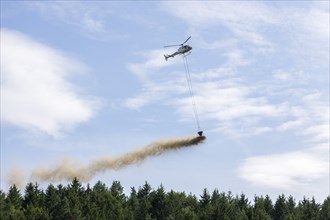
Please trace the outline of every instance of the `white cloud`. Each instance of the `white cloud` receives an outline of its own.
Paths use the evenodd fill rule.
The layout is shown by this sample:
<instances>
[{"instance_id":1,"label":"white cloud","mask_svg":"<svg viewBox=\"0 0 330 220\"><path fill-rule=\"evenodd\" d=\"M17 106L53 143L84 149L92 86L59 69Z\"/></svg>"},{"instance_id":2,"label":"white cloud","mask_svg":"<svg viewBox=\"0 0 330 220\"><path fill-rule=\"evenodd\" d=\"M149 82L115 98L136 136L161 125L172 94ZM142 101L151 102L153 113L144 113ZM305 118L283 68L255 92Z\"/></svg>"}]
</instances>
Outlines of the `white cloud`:
<instances>
[{"instance_id":1,"label":"white cloud","mask_svg":"<svg viewBox=\"0 0 330 220\"><path fill-rule=\"evenodd\" d=\"M273 154L261 156L250 157L244 160L239 169L239 176L254 185L271 188L284 189L305 189L302 187L307 187L315 184L322 179L326 178L329 174L329 105L328 101L323 101L324 95L318 92L303 96L302 94L299 98L299 106L294 104L289 108L287 114L292 120L285 121L275 129L279 132L283 132L287 133L289 130L294 131L296 135L300 136L304 146L307 142L314 147L308 147L303 150L278 154Z\"/></svg>"},{"instance_id":2,"label":"white cloud","mask_svg":"<svg viewBox=\"0 0 330 220\"><path fill-rule=\"evenodd\" d=\"M301 134L310 136L313 142L328 142L330 134L329 133L329 109L330 109L328 100L326 100L327 95L317 92L315 93L311 93L303 97L302 98L304 109L303 108L304 113L297 114L298 119L306 122L304 126L301 127Z\"/></svg>"},{"instance_id":3,"label":"white cloud","mask_svg":"<svg viewBox=\"0 0 330 220\"><path fill-rule=\"evenodd\" d=\"M306 185L311 184L312 182L325 177L329 174L328 172L329 164L326 158L323 158L321 155L327 152L326 148L322 148L322 154L311 151L301 151L278 154L263 156L251 157L244 160L239 169L239 176L254 185L270 188L283 189L292 189Z\"/></svg>"},{"instance_id":4,"label":"white cloud","mask_svg":"<svg viewBox=\"0 0 330 220\"><path fill-rule=\"evenodd\" d=\"M302 120L290 120L292 121L287 121L282 124L279 126L277 128L278 131L286 131L292 129L297 129L298 127L303 125L304 123L304 121Z\"/></svg>"},{"instance_id":5,"label":"white cloud","mask_svg":"<svg viewBox=\"0 0 330 220\"><path fill-rule=\"evenodd\" d=\"M287 104L274 104L269 102L265 96L261 96L254 93L256 88L244 85L241 81L234 81L228 82L228 79L220 80L214 80L213 78L212 82L204 80L198 81L194 81L195 99L198 107L198 111L203 121L212 121L217 123L217 127L213 130L232 136L237 137L255 135L267 132L272 131L271 125L264 122L265 119L280 118L286 114L287 108ZM181 117L190 117L190 121L193 116L192 114L190 96L185 99L176 99L176 107Z\"/></svg>"},{"instance_id":6,"label":"white cloud","mask_svg":"<svg viewBox=\"0 0 330 220\"><path fill-rule=\"evenodd\" d=\"M80 63L45 45L35 41L21 33L5 29L1 29L1 72L2 76L1 87L1 120L28 129L36 129L47 133L55 137L70 129L77 124L83 122L87 121L94 115L99 103L94 99L88 98L84 98L74 92L73 85L68 82L67 77L76 72L84 71L84 66Z\"/></svg>"},{"instance_id":7,"label":"white cloud","mask_svg":"<svg viewBox=\"0 0 330 220\"><path fill-rule=\"evenodd\" d=\"M173 49L163 49L158 49L149 51L139 52L138 51L137 55L142 57L144 61L137 63L129 64L128 67L129 70L143 82L142 91L138 94L133 97L128 98L123 102L123 106L131 109L138 110L144 106L153 102L160 100L166 99L171 93L176 92L181 93L183 89L185 92L185 83L184 79L179 79L172 73L167 72L165 76L162 69L170 66L175 65L179 62L177 59L170 59L167 61L165 61L164 54L168 54L173 52ZM169 76L173 76L175 80L168 78L172 78Z\"/></svg>"},{"instance_id":8,"label":"white cloud","mask_svg":"<svg viewBox=\"0 0 330 220\"><path fill-rule=\"evenodd\" d=\"M228 29L235 35L243 40L248 41L257 45L270 46L270 43L261 35L257 29L260 25L272 23L276 23L276 17L272 11L262 3L258 2L227 2L223 1L217 2L201 2L196 1L188 3L182 2L169 2L165 4L169 12L182 19L188 23L192 27L196 27L200 29L203 29L210 26L219 25L219 24Z\"/></svg>"},{"instance_id":9,"label":"white cloud","mask_svg":"<svg viewBox=\"0 0 330 220\"><path fill-rule=\"evenodd\" d=\"M106 32L107 30L104 17L106 14L110 13L109 10L104 10L106 9L101 10L101 8L97 7L97 4L93 4L86 2L49 2L45 4L44 2L37 2L32 5L45 16L55 18L60 21L83 29L89 32L94 33L99 33Z\"/></svg>"},{"instance_id":10,"label":"white cloud","mask_svg":"<svg viewBox=\"0 0 330 220\"><path fill-rule=\"evenodd\" d=\"M144 106L148 104L157 100L161 99L160 94L161 96L161 91L159 90L155 90L157 89L152 87L154 86L146 86L142 92L136 96L135 97L131 97L125 100L123 104L126 107L130 109L137 110L139 110Z\"/></svg>"},{"instance_id":11,"label":"white cloud","mask_svg":"<svg viewBox=\"0 0 330 220\"><path fill-rule=\"evenodd\" d=\"M129 70L136 75L142 80L145 80L153 76L152 75L152 74L156 74L158 70L164 67L172 65L176 62L174 59L169 59L166 63L163 54L167 54L171 53L171 49L156 49L158 50L153 50L145 52L140 52L137 54L141 56L146 60L143 62L131 64L128 67Z\"/></svg>"},{"instance_id":12,"label":"white cloud","mask_svg":"<svg viewBox=\"0 0 330 220\"><path fill-rule=\"evenodd\" d=\"M323 2L316 2L306 11L302 11L302 13L300 14L294 14L297 15L294 20L294 21L298 26L299 27L303 29L303 31L309 35L308 37L317 38L323 41L324 43L329 42L329 19L330 13L329 8L330 3L328 1L327 3ZM304 14L304 16L301 15Z\"/></svg>"},{"instance_id":13,"label":"white cloud","mask_svg":"<svg viewBox=\"0 0 330 220\"><path fill-rule=\"evenodd\" d=\"M165 99L166 100L170 100L169 99L174 93L179 94L186 93L187 89L185 86L185 82L183 78L179 79L180 78L176 78L173 80L166 81L164 82L160 82L152 81L151 78L146 78L146 80L143 84L143 86L142 91L138 94L132 97L127 98L123 103L123 106L127 107L127 108L135 110L139 110L146 105L157 102L161 102L164 104ZM165 102L167 105L168 103L169 102Z\"/></svg>"},{"instance_id":14,"label":"white cloud","mask_svg":"<svg viewBox=\"0 0 330 220\"><path fill-rule=\"evenodd\" d=\"M302 71L290 71L276 70L274 74L273 75L274 79L282 81L290 82L291 81L300 82L307 79L306 78L306 77Z\"/></svg>"},{"instance_id":15,"label":"white cloud","mask_svg":"<svg viewBox=\"0 0 330 220\"><path fill-rule=\"evenodd\" d=\"M246 2L225 1L211 2L203 2L196 1L192 2L166 2L164 7L168 12L179 18L188 24L190 33L192 32L200 38L205 48L214 47L221 49L230 42L231 46L239 45L256 53L259 52L268 54L279 50L285 57L289 54L297 57L305 59L302 64L298 63L298 67L310 62L313 58L314 63L328 62L329 58L329 2L325 3L320 1L312 2L302 5L295 3L288 7L286 3L274 5L263 2L248 1ZM214 28L221 30L222 34L211 36L210 34ZM286 48L281 47L284 44Z\"/></svg>"}]
</instances>

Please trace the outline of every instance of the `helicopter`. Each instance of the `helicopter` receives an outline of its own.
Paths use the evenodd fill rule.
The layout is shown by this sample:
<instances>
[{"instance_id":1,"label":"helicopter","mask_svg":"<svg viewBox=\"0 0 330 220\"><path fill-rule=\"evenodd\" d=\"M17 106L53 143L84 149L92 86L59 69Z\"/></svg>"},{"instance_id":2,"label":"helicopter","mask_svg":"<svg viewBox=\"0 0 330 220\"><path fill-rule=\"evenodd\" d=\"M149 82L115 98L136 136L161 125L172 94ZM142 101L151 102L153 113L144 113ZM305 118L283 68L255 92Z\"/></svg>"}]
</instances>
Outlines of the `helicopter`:
<instances>
[{"instance_id":1,"label":"helicopter","mask_svg":"<svg viewBox=\"0 0 330 220\"><path fill-rule=\"evenodd\" d=\"M177 51L172 54L168 55L169 54L165 55L164 53L164 55L166 62L168 58L173 57L179 54L182 54L183 55L192 50L192 47L188 45L183 45L192 37L190 36L181 44L176 45L172 45L164 46L165 47L169 47L180 46L180 47Z\"/></svg>"}]
</instances>

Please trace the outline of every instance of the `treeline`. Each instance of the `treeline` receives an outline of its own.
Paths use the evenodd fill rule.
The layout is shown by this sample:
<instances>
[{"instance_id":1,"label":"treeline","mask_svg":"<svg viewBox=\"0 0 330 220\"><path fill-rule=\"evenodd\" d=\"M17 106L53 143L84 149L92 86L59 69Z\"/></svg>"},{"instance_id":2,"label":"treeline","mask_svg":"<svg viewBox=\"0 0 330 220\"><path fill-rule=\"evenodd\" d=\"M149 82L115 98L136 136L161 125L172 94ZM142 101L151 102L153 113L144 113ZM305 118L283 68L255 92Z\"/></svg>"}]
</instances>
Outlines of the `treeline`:
<instances>
[{"instance_id":1,"label":"treeline","mask_svg":"<svg viewBox=\"0 0 330 220\"><path fill-rule=\"evenodd\" d=\"M318 204L314 199L306 199L296 202L292 196L286 197L283 194L278 197L274 203L268 196L255 196L253 201L249 201L244 194L238 195L234 195L230 192L220 192L216 189L210 194L206 188L198 197L194 195L181 192L169 191L167 193L162 185L155 190L146 182L143 186L136 189L132 186L130 195L126 196L119 181L114 181L110 187L99 181L92 187L89 186L83 187L79 180L73 179L71 183L66 186L61 185L55 186L51 184L43 191L37 183L27 183L23 195L15 185L11 186L7 194L0 190L0 216L2 220L12 219L17 220L24 219L35 219L46 220L50 219L59 220L96 220L100 219L115 220L147 220L151 219L160 220L192 220L196 219L205 220L209 219L212 220L220 219L231 220L268 220L272 219L279 220L330 220L330 196L327 197L322 204Z\"/></svg>"}]
</instances>

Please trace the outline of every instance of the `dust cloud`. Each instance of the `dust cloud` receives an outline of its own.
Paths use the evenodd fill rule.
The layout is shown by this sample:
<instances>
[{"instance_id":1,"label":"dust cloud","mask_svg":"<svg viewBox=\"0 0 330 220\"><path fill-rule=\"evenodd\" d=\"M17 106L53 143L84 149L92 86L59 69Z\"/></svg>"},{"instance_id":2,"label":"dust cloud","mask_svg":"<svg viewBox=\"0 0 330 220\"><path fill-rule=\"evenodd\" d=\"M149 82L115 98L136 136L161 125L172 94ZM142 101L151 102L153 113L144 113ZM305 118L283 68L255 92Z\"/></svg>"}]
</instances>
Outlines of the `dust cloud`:
<instances>
[{"instance_id":1,"label":"dust cloud","mask_svg":"<svg viewBox=\"0 0 330 220\"><path fill-rule=\"evenodd\" d=\"M177 150L182 148L200 144L203 143L206 138L205 136L200 136L196 137L190 137L178 139L174 139L159 141L155 142L140 149L126 153L115 158L110 157L106 157L98 158L92 161L87 165L82 164L69 158L64 159L62 162L54 167L46 168L38 168L32 171L31 178L36 181L57 181L66 180L70 181L75 177L84 182L88 181L100 173L109 170L117 170L122 169L130 165L135 164L140 164L145 161L148 157L152 157L160 155L169 151Z\"/></svg>"},{"instance_id":2,"label":"dust cloud","mask_svg":"<svg viewBox=\"0 0 330 220\"><path fill-rule=\"evenodd\" d=\"M25 182L25 177L24 170L20 167L16 166L9 171L7 175L8 175L8 182L10 185L14 185L19 189L23 189Z\"/></svg>"}]
</instances>

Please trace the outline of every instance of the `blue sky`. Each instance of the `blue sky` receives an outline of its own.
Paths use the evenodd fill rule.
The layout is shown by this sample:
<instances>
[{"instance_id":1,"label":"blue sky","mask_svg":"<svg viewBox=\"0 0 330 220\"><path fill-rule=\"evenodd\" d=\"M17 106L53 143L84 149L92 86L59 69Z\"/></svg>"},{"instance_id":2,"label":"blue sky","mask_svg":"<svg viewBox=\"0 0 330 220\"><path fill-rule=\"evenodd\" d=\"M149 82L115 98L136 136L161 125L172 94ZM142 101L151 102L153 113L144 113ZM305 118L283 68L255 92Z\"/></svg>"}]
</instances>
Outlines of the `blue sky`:
<instances>
[{"instance_id":1,"label":"blue sky","mask_svg":"<svg viewBox=\"0 0 330 220\"><path fill-rule=\"evenodd\" d=\"M194 92L201 125L207 138L206 144L147 159L143 164L131 166L122 170L104 172L90 181L93 185L98 179L110 185L113 180L120 180L128 194L131 186L140 187L146 180L155 188L162 184L167 188L199 195L205 187L210 190L231 191L235 194L244 192L250 197L267 194L275 197L282 193L301 199L305 196L323 200L329 192L329 1L231 1L201 2L197 1L143 2L86 2L39 2L1 1L1 189L7 190L11 181L30 181L31 171L39 167L52 167L67 157L83 164L104 155L116 156L143 146L160 139L177 138L196 134L197 130L181 57L165 61L162 54L174 52L177 48L163 48L164 45L181 43L190 36L189 44L194 48L188 58Z\"/></svg>"}]
</instances>

